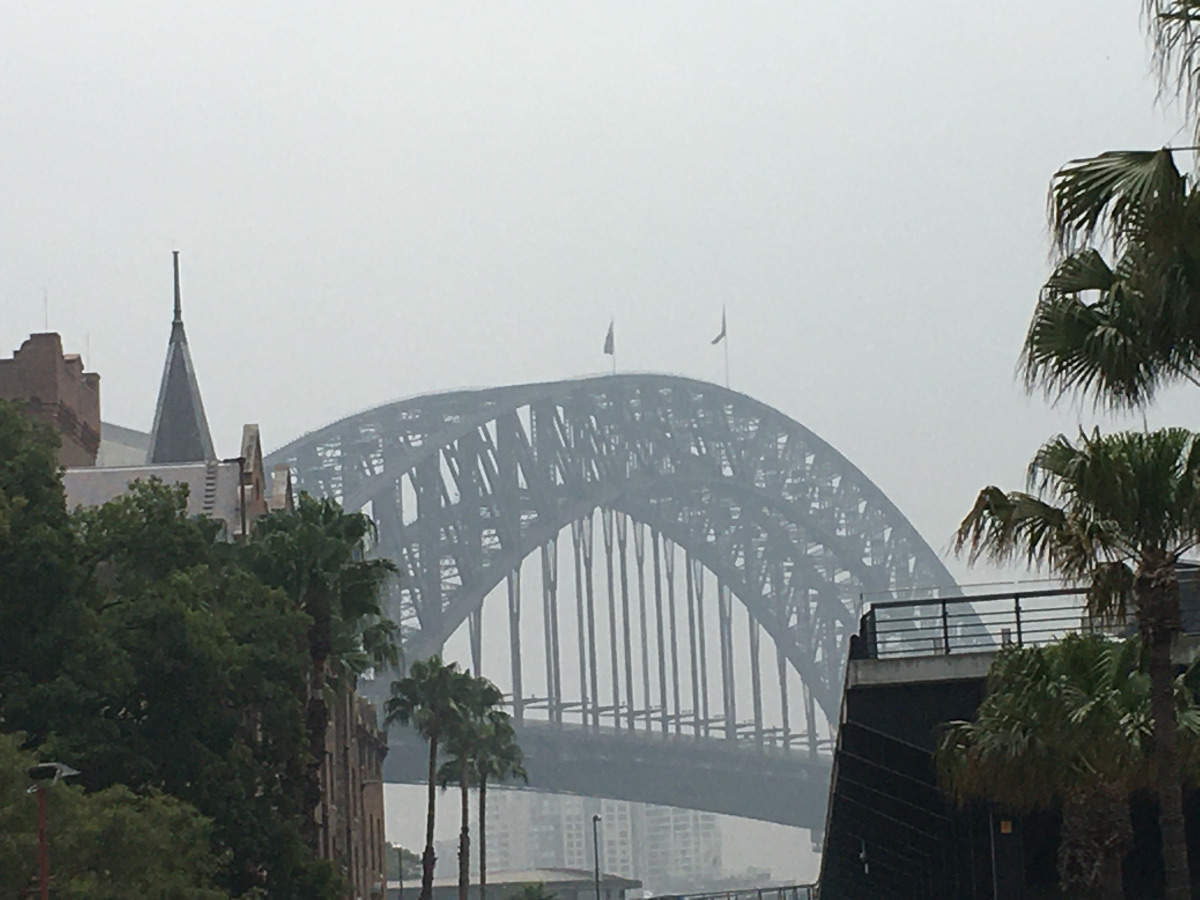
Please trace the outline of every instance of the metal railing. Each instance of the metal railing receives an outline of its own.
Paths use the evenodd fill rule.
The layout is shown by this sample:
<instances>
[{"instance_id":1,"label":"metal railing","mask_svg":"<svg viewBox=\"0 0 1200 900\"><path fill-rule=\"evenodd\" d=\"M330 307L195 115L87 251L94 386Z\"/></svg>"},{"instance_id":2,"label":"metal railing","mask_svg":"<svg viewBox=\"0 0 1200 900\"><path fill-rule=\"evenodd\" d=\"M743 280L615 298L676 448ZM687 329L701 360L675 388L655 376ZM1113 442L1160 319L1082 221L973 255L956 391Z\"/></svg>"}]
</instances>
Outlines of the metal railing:
<instances>
[{"instance_id":1,"label":"metal railing","mask_svg":"<svg viewBox=\"0 0 1200 900\"><path fill-rule=\"evenodd\" d=\"M809 884L734 890L682 895L669 895L678 900L813 900L817 897L816 886Z\"/></svg>"},{"instance_id":2,"label":"metal railing","mask_svg":"<svg viewBox=\"0 0 1200 900\"><path fill-rule=\"evenodd\" d=\"M1102 630L1112 633L1124 633L1127 626L1110 627L1089 618L1086 609L1086 588L1055 588L953 597L875 602L863 616L854 656L862 658L915 657L991 650L1007 645L1025 646L1049 643L1068 633L1084 630Z\"/></svg>"}]
</instances>

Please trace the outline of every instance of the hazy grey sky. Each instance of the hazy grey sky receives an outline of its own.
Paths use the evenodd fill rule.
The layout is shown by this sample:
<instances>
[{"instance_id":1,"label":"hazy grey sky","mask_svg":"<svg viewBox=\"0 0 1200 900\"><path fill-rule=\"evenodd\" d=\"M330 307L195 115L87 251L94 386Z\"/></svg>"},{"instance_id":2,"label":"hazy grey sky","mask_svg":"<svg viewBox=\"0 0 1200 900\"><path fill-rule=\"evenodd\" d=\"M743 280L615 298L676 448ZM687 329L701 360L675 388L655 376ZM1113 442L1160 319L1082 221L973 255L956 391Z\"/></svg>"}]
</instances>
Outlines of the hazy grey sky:
<instances>
[{"instance_id":1,"label":"hazy grey sky","mask_svg":"<svg viewBox=\"0 0 1200 900\"><path fill-rule=\"evenodd\" d=\"M1075 410L1025 398L1012 376L1020 341L1048 261L1043 207L1049 175L1065 160L1111 148L1157 146L1177 136L1179 115L1156 109L1136 0L1030 0L990 5L953 2L426 3L0 4L0 310L0 352L7 354L43 322L43 291L49 294L50 324L102 374L104 417L132 427L149 427L170 324L170 249L181 248L186 321L218 452L235 453L242 422L260 421L268 447L369 405L426 391L575 376L606 369L601 342L615 315L619 367L721 379L721 351L709 345L727 303L733 386L776 405L832 442L881 486L939 550L984 482L1015 483L1040 440L1079 421ZM1153 416L1193 425L1197 394L1182 391Z\"/></svg>"},{"instance_id":2,"label":"hazy grey sky","mask_svg":"<svg viewBox=\"0 0 1200 900\"><path fill-rule=\"evenodd\" d=\"M271 448L352 411L418 392L577 376L607 370L601 347L610 316L615 318L619 367L721 380L721 349L709 346L727 303L733 386L774 405L821 434L865 471L940 550L982 484L1016 485L1034 448L1054 431L1075 429L1079 412L1025 397L1013 379L1014 360L1048 261L1043 209L1048 178L1067 159L1108 149L1157 146L1181 136L1178 113L1156 109L1136 0L1014 0L1000 5L953 2L498 3L0 3L0 354L43 327L43 292L49 294L50 324L102 374L104 418L148 429L169 331L172 247L182 250L185 318L218 453L235 454L242 422L258 421ZM1197 391L1169 395L1149 419L1196 426Z\"/></svg>"}]
</instances>

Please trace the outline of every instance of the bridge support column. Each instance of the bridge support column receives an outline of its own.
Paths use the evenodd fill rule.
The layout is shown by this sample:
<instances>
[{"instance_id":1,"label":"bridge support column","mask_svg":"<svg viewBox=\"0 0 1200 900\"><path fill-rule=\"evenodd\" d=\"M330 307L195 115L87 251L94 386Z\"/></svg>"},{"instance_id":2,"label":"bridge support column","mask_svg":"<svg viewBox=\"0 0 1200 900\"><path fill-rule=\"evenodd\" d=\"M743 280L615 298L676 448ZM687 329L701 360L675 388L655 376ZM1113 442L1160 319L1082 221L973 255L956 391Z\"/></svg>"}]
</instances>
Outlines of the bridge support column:
<instances>
[{"instance_id":1,"label":"bridge support column","mask_svg":"<svg viewBox=\"0 0 1200 900\"><path fill-rule=\"evenodd\" d=\"M548 710L551 721L561 722L561 670L559 652L558 608L557 597L558 572L557 551L557 536L542 546L543 631L545 644L548 700Z\"/></svg>"},{"instance_id":2,"label":"bridge support column","mask_svg":"<svg viewBox=\"0 0 1200 900\"><path fill-rule=\"evenodd\" d=\"M605 552L608 606L608 627L610 643L612 705L614 726L618 731L621 727L620 685L618 651L618 622L614 582L614 559L613 548L614 530L613 511L603 508L601 515L603 543Z\"/></svg>"},{"instance_id":3,"label":"bridge support column","mask_svg":"<svg viewBox=\"0 0 1200 900\"><path fill-rule=\"evenodd\" d=\"M598 728L600 724L600 701L598 683L598 669L594 593L594 512L589 512L581 526L581 545L585 574L587 620L588 664L592 703L592 726Z\"/></svg>"},{"instance_id":4,"label":"bridge support column","mask_svg":"<svg viewBox=\"0 0 1200 900\"><path fill-rule=\"evenodd\" d=\"M700 679L698 662L697 641L695 567L690 554L685 553L685 582L688 624L689 654L692 696L693 730L696 736L701 735Z\"/></svg>"},{"instance_id":5,"label":"bridge support column","mask_svg":"<svg viewBox=\"0 0 1200 900\"><path fill-rule=\"evenodd\" d=\"M709 685L705 636L706 628L705 624L706 620L704 602L704 571L702 565L697 561L693 561L695 571L693 579L694 580L698 630L698 647L700 671L702 730L706 737L710 732L710 724Z\"/></svg>"},{"instance_id":6,"label":"bridge support column","mask_svg":"<svg viewBox=\"0 0 1200 900\"><path fill-rule=\"evenodd\" d=\"M764 741L763 703L760 664L760 627L758 622L750 616L749 625L749 644L751 664L751 682L755 740L760 749L763 745Z\"/></svg>"},{"instance_id":7,"label":"bridge support column","mask_svg":"<svg viewBox=\"0 0 1200 900\"><path fill-rule=\"evenodd\" d=\"M674 729L677 735L682 732L682 712L681 708L679 662L678 658L679 642L677 631L675 585L675 545L663 538L664 566L667 585L672 679Z\"/></svg>"},{"instance_id":8,"label":"bridge support column","mask_svg":"<svg viewBox=\"0 0 1200 900\"><path fill-rule=\"evenodd\" d=\"M589 683L587 676L587 658L582 561L582 520L574 520L571 524L575 585L577 646L580 681L580 722L586 726L588 720Z\"/></svg>"},{"instance_id":9,"label":"bridge support column","mask_svg":"<svg viewBox=\"0 0 1200 900\"><path fill-rule=\"evenodd\" d=\"M776 651L778 667L780 697L781 703L782 731L782 742L785 749L789 747L791 738L790 731L787 670L787 658L781 649L776 646Z\"/></svg>"},{"instance_id":10,"label":"bridge support column","mask_svg":"<svg viewBox=\"0 0 1200 900\"><path fill-rule=\"evenodd\" d=\"M477 676L481 676L482 638L482 609L478 608L469 615L468 622L470 649L472 661L472 673Z\"/></svg>"},{"instance_id":11,"label":"bridge support column","mask_svg":"<svg viewBox=\"0 0 1200 900\"><path fill-rule=\"evenodd\" d=\"M737 724L732 631L732 615L730 591L725 582L718 582L718 602L719 632L723 709L726 738L737 739Z\"/></svg>"},{"instance_id":12,"label":"bridge support column","mask_svg":"<svg viewBox=\"0 0 1200 900\"><path fill-rule=\"evenodd\" d=\"M649 644L645 565L646 561L645 539L646 531L644 523L634 520L633 527L635 557L637 576L639 615L639 634L640 640L643 708L647 729L651 727L652 712Z\"/></svg>"},{"instance_id":13,"label":"bridge support column","mask_svg":"<svg viewBox=\"0 0 1200 900\"><path fill-rule=\"evenodd\" d=\"M669 731L669 720L668 689L666 681L666 658L662 588L662 573L660 537L657 531L651 530L654 584L654 593L657 633L657 643L660 715L661 727L664 734Z\"/></svg>"},{"instance_id":14,"label":"bridge support column","mask_svg":"<svg viewBox=\"0 0 1200 900\"><path fill-rule=\"evenodd\" d=\"M805 707L806 718L807 736L810 754L814 758L818 755L817 737L817 729L815 709L815 705L811 690L805 685L803 690Z\"/></svg>"},{"instance_id":15,"label":"bridge support column","mask_svg":"<svg viewBox=\"0 0 1200 900\"><path fill-rule=\"evenodd\" d=\"M620 579L625 680L626 716L628 726L631 730L635 728L635 712L630 602L627 557L628 535L628 517L622 513L618 513L616 519L616 533Z\"/></svg>"},{"instance_id":16,"label":"bridge support column","mask_svg":"<svg viewBox=\"0 0 1200 900\"><path fill-rule=\"evenodd\" d=\"M520 619L521 593L521 571L518 567L506 578L507 590L510 648L510 660L513 697L513 717L518 721L522 721L524 708L523 699Z\"/></svg>"}]
</instances>

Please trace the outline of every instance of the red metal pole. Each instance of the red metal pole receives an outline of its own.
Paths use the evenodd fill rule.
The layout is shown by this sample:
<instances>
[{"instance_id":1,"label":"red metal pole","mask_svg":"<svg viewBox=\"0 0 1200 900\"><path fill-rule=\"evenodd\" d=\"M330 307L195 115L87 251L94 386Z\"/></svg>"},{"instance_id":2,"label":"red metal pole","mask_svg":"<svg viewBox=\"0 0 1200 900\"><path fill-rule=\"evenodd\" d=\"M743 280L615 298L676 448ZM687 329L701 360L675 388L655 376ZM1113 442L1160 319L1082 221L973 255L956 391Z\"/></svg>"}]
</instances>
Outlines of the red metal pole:
<instances>
[{"instance_id":1,"label":"red metal pole","mask_svg":"<svg viewBox=\"0 0 1200 900\"><path fill-rule=\"evenodd\" d=\"M40 900L49 900L49 874L47 836L47 820L45 790L44 785L39 783L35 786L38 800L38 853L40 888Z\"/></svg>"}]
</instances>

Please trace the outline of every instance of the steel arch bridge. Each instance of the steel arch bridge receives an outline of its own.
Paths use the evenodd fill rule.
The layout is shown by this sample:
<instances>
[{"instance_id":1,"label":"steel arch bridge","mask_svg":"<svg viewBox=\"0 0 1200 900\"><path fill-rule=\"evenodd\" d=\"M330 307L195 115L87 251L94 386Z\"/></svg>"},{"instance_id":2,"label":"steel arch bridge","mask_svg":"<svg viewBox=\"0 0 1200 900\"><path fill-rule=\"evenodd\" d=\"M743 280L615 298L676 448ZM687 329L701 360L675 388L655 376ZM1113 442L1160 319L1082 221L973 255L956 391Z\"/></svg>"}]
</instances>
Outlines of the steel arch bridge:
<instances>
[{"instance_id":1,"label":"steel arch bridge","mask_svg":"<svg viewBox=\"0 0 1200 900\"><path fill-rule=\"evenodd\" d=\"M377 553L395 559L401 573L391 602L410 660L439 651L462 624L468 625L473 666L481 670L484 598L506 582L509 666L507 683L516 716L609 732L639 728L708 739L737 739L813 755L837 718L848 638L856 630L861 594L879 591L953 588L952 576L904 516L858 468L811 431L768 405L716 385L672 375L632 374L420 396L363 411L291 442L267 460L290 465L298 489L338 498L349 510L368 509L379 527ZM541 692L526 689L529 667L523 664L521 564L536 553L541 556ZM778 669L778 682L764 690L759 634L767 634ZM788 697L798 681L803 697L804 726L793 727ZM745 642L735 640L735 597L745 618ZM559 566L560 538L569 532L569 565Z\"/></svg>"}]
</instances>

